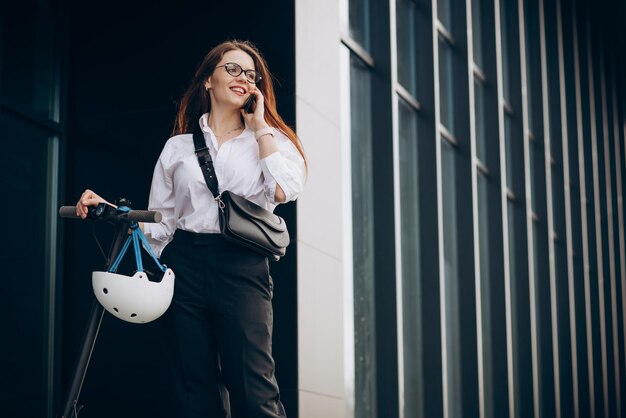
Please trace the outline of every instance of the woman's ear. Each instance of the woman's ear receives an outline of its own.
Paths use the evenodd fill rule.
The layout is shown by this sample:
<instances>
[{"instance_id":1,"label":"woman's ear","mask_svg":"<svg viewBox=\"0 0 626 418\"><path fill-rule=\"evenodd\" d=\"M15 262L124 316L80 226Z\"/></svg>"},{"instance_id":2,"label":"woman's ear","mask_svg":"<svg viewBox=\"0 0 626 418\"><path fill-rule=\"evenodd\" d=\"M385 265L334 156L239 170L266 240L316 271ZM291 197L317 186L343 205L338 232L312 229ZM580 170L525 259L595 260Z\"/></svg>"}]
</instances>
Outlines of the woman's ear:
<instances>
[{"instance_id":1,"label":"woman's ear","mask_svg":"<svg viewBox=\"0 0 626 418\"><path fill-rule=\"evenodd\" d=\"M206 91L208 91L211 87L211 81L210 76L205 82L204 86Z\"/></svg>"}]
</instances>

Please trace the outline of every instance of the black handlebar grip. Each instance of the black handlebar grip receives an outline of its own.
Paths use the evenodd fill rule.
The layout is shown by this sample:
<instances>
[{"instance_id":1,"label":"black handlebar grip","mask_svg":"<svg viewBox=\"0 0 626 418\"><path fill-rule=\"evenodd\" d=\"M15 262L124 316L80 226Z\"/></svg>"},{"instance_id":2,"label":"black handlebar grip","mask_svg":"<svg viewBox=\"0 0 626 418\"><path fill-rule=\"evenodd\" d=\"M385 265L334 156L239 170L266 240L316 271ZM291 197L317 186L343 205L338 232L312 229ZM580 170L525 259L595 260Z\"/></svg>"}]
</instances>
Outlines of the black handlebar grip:
<instances>
[{"instance_id":1,"label":"black handlebar grip","mask_svg":"<svg viewBox=\"0 0 626 418\"><path fill-rule=\"evenodd\" d=\"M128 214L128 219L133 221L149 223L158 223L161 221L162 217L161 213L156 211L138 210L131 210Z\"/></svg>"},{"instance_id":2,"label":"black handlebar grip","mask_svg":"<svg viewBox=\"0 0 626 418\"><path fill-rule=\"evenodd\" d=\"M59 210L59 215L64 218L68 218L81 219L79 218L81 217L76 214L76 206L62 206Z\"/></svg>"}]
</instances>

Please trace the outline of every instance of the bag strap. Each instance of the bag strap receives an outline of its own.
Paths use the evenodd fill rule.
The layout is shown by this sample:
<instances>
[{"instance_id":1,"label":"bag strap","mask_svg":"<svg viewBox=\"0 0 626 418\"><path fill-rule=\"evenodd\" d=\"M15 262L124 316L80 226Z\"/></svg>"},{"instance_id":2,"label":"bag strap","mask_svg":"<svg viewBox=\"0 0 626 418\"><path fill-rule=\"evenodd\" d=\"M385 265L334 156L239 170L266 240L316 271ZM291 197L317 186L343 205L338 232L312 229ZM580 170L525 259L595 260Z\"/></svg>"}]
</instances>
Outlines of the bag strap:
<instances>
[{"instance_id":1,"label":"bag strap","mask_svg":"<svg viewBox=\"0 0 626 418\"><path fill-rule=\"evenodd\" d=\"M215 171L213 162L203 134L197 125L193 132L193 138L196 156L197 156L200 167L206 183L213 196L217 198L219 195L218 180Z\"/></svg>"}]
</instances>

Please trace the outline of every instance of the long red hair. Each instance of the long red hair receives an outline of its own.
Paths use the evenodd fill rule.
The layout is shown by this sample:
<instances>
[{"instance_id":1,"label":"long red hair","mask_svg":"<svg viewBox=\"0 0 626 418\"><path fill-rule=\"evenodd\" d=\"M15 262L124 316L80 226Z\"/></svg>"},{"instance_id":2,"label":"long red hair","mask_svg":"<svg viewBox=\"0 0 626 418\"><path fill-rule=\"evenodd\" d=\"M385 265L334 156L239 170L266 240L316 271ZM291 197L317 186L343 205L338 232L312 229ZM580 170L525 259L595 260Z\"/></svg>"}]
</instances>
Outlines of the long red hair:
<instances>
[{"instance_id":1,"label":"long red hair","mask_svg":"<svg viewBox=\"0 0 626 418\"><path fill-rule=\"evenodd\" d=\"M286 124L276 109L276 99L271 75L266 62L259 50L249 41L229 40L218 45L209 51L198 68L188 88L181 99L173 130L172 135L191 133L203 113L211 112L211 103L209 94L205 89L205 83L223 57L226 52L233 50L240 50L248 54L254 60L255 70L261 74L262 78L256 86L264 96L265 113L264 117L268 125L280 130L285 134L296 147L306 162L306 157L301 143L293 129Z\"/></svg>"}]
</instances>

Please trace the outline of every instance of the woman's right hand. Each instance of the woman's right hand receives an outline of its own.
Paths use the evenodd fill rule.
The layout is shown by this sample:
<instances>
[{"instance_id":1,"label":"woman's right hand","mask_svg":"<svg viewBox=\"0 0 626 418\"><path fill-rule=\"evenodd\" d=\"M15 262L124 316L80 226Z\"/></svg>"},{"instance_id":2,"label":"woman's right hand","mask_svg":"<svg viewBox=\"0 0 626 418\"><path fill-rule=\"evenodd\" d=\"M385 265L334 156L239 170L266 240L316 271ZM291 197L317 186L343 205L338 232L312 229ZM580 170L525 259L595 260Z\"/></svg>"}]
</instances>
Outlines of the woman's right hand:
<instances>
[{"instance_id":1,"label":"woman's right hand","mask_svg":"<svg viewBox=\"0 0 626 418\"><path fill-rule=\"evenodd\" d=\"M96 206L101 203L105 203L111 206L115 207L116 206L111 204L94 192L88 189L86 189L82 194L78 201L76 205L76 215L84 219L88 216L88 206Z\"/></svg>"}]
</instances>

